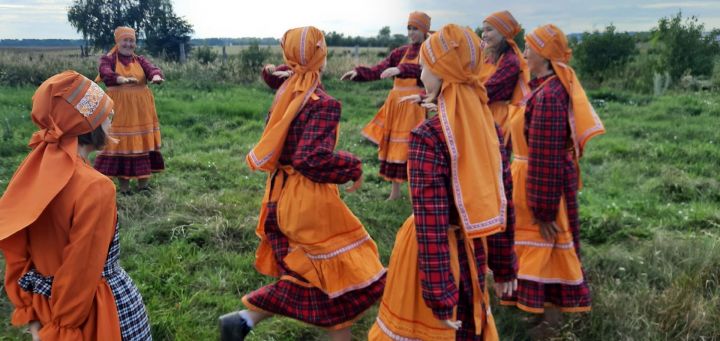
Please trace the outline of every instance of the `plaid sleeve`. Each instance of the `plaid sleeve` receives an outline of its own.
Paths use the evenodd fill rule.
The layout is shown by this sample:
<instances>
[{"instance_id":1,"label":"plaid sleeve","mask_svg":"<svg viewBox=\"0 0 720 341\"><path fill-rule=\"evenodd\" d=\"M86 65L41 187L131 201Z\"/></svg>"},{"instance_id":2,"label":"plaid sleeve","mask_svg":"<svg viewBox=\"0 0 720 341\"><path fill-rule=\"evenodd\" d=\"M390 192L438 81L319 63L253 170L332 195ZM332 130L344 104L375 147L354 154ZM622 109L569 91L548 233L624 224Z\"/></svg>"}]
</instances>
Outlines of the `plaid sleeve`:
<instances>
[{"instance_id":1,"label":"plaid sleeve","mask_svg":"<svg viewBox=\"0 0 720 341\"><path fill-rule=\"evenodd\" d=\"M114 69L116 60L113 55L103 55L100 59L100 63L98 72L106 86L114 86L118 85L117 80L118 75Z\"/></svg>"},{"instance_id":2,"label":"plaid sleeve","mask_svg":"<svg viewBox=\"0 0 720 341\"><path fill-rule=\"evenodd\" d=\"M420 76L422 69L421 65L412 63L402 63L397 66L401 73L395 77L402 78L415 78L420 80Z\"/></svg>"},{"instance_id":3,"label":"plaid sleeve","mask_svg":"<svg viewBox=\"0 0 720 341\"><path fill-rule=\"evenodd\" d=\"M518 58L514 53L507 53L501 61L500 65L498 65L497 70L485 84L489 99L489 103L500 101L506 101L511 98L519 77L520 70Z\"/></svg>"},{"instance_id":4,"label":"plaid sleeve","mask_svg":"<svg viewBox=\"0 0 720 341\"><path fill-rule=\"evenodd\" d=\"M384 70L388 68L397 66L405 53L407 46L402 46L392 51L390 55L376 65L371 67L359 66L355 68L357 75L353 80L359 82L379 80L381 74Z\"/></svg>"},{"instance_id":5,"label":"plaid sleeve","mask_svg":"<svg viewBox=\"0 0 720 341\"><path fill-rule=\"evenodd\" d=\"M149 82L154 76L158 75L162 77L164 80L164 75L160 68L159 68L153 64L148 59L143 56L137 56L137 59L143 69L147 79L148 79Z\"/></svg>"},{"instance_id":6,"label":"plaid sleeve","mask_svg":"<svg viewBox=\"0 0 720 341\"><path fill-rule=\"evenodd\" d=\"M527 184L528 204L532 210L535 218L541 221L548 222L555 220L565 181L563 169L567 155L568 127L568 96L558 79L549 83L535 97L528 132L529 158Z\"/></svg>"},{"instance_id":7,"label":"plaid sleeve","mask_svg":"<svg viewBox=\"0 0 720 341\"><path fill-rule=\"evenodd\" d=\"M500 143L500 151L502 156L503 172L503 181L507 203L507 218L505 231L489 236L487 240L488 248L488 266L493 272L495 282L506 282L511 281L516 278L518 266L515 252L514 251L514 228L515 220L514 207L512 199L513 188L512 179L509 163L508 149L503 147L503 136L497 124L496 129Z\"/></svg>"},{"instance_id":8,"label":"plaid sleeve","mask_svg":"<svg viewBox=\"0 0 720 341\"><path fill-rule=\"evenodd\" d=\"M423 298L427 306L432 309L434 316L441 320L446 320L452 318L453 308L457 305L459 296L458 290L451 272L448 235L450 202L448 197L447 184L448 164L441 149L442 145L425 131L424 137L421 130L415 130L411 136L408 163L410 188L417 235L418 248L418 258Z\"/></svg>"},{"instance_id":9,"label":"plaid sleeve","mask_svg":"<svg viewBox=\"0 0 720 341\"><path fill-rule=\"evenodd\" d=\"M286 78L282 78L275 76L270 73L269 74L266 70L263 66L262 73L262 77L264 82L272 89L277 90L282 85ZM290 67L286 65L278 65L275 70L278 71L285 71L290 70Z\"/></svg>"},{"instance_id":10,"label":"plaid sleeve","mask_svg":"<svg viewBox=\"0 0 720 341\"><path fill-rule=\"evenodd\" d=\"M309 118L304 128L296 150L292 157L292 166L311 180L320 183L333 183L340 184L359 179L362 173L361 161L350 153L342 151L335 152L336 137L341 111L341 106L339 102L330 98L322 98L318 100L309 102L304 110L311 110Z\"/></svg>"}]
</instances>

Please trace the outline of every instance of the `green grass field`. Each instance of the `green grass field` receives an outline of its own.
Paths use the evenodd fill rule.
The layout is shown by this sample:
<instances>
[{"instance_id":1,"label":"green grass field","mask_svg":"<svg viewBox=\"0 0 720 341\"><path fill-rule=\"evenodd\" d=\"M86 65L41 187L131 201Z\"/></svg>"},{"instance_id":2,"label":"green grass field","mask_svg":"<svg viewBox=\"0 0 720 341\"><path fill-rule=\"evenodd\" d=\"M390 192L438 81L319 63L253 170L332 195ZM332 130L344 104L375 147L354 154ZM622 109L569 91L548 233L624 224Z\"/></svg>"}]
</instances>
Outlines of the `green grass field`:
<instances>
[{"instance_id":1,"label":"green grass field","mask_svg":"<svg viewBox=\"0 0 720 341\"><path fill-rule=\"evenodd\" d=\"M580 196L584 262L593 292L593 312L567 319L561 338L571 340L720 340L720 147L720 95L712 93L676 93L657 98L602 90L590 92L609 133L590 142L582 163L584 188ZM257 240L254 234L265 175L248 171L243 157L261 134L266 111L272 99L272 92L260 85L221 87L197 91L188 83L170 81L154 89L161 126L167 170L152 179L153 194L118 198L123 265L138 285L148 308L155 340L217 340L217 316L240 307L241 295L273 280L260 275L252 268ZM351 151L363 159L366 181L358 193L342 194L350 208L358 215L380 247L383 263L387 264L396 231L411 212L406 189L403 201L386 203L389 186L377 176L378 166L374 146L364 141L359 132L381 104L391 83L351 84L328 80L325 88L344 103L339 149ZM0 87L0 192L5 188L13 172L28 151L26 144L34 129L29 119L33 87ZM324 337L319 330L285 318L275 318L262 323L251 335L250 340L312 340ZM525 315L516 310L494 306L502 340L527 340ZM0 340L29 340L30 336L9 325L10 306L5 296L0 294ZM356 340L363 340L377 310L371 309L353 329Z\"/></svg>"}]
</instances>

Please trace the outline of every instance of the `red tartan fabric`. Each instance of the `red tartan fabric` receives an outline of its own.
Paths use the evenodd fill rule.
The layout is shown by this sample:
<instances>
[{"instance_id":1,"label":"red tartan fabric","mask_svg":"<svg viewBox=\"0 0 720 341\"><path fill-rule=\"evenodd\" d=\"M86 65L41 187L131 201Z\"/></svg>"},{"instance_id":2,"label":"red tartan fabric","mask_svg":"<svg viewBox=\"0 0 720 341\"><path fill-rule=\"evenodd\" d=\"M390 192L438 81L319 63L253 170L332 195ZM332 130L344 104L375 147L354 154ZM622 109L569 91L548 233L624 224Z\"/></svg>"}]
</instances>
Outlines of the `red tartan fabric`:
<instances>
[{"instance_id":1,"label":"red tartan fabric","mask_svg":"<svg viewBox=\"0 0 720 341\"><path fill-rule=\"evenodd\" d=\"M269 312L293 318L314 325L322 327L330 327L353 320L366 310L382 297L385 281L384 275L383 278L364 288L350 292L335 298L331 299L319 289L304 287L286 280L281 280L253 291L245 297L250 304ZM268 208L268 214L265 226L265 232L272 246L276 261L279 266L281 274L292 276L303 282L307 282L303 278L289 270L282 260L288 253L288 238L280 231L277 221L277 208L276 203L269 203Z\"/></svg>"},{"instance_id":2,"label":"red tartan fabric","mask_svg":"<svg viewBox=\"0 0 720 341\"><path fill-rule=\"evenodd\" d=\"M578 177L572 157L572 153L568 153L570 134L567 120L568 106L568 96L559 80L555 79L550 81L527 104L525 133L530 146L527 189L528 193L528 203L535 217L544 221L555 221L561 195L565 195L570 228L576 253L580 259L579 208L577 194ZM578 285L548 284L518 279L518 291L512 297L503 297L504 301L516 301L524 306L536 309L543 309L546 303L562 308L582 308L591 306L590 291L586 281ZM530 86L534 89L549 77L545 77L530 81Z\"/></svg>"},{"instance_id":3,"label":"red tartan fabric","mask_svg":"<svg viewBox=\"0 0 720 341\"><path fill-rule=\"evenodd\" d=\"M485 85L489 99L489 103L501 101L506 101L510 100L518 81L520 72L520 64L517 56L512 49L508 49L504 54L495 72L486 82Z\"/></svg>"},{"instance_id":4,"label":"red tartan fabric","mask_svg":"<svg viewBox=\"0 0 720 341\"><path fill-rule=\"evenodd\" d=\"M465 295L473 295L469 286L470 293L463 293L455 284L450 269L450 261L447 232L450 224L457 224L457 215L451 192L450 177L450 158L438 115L422 124L412 132L410 144L408 173L419 248L419 264L424 300L438 319L447 319L451 317L453 309ZM500 282L515 279L517 269L517 261L513 250L514 230L514 210L512 204L512 190L511 177L506 155L502 147L504 172L503 177L506 188L506 194L508 201L508 222L506 231L488 237L489 260L488 265ZM476 261L481 284L484 280L486 259L481 239L474 239ZM470 276L463 272L461 276Z\"/></svg>"},{"instance_id":5,"label":"red tartan fabric","mask_svg":"<svg viewBox=\"0 0 720 341\"><path fill-rule=\"evenodd\" d=\"M528 204L536 218L542 221L554 221L556 217L561 195L568 191L575 192L577 188L577 174L571 154L567 148L572 145L568 122L569 97L560 80L556 78L547 83L527 104L525 115L526 119L525 133L528 140L529 154L527 188ZM529 86L536 87L548 78L533 79Z\"/></svg>"},{"instance_id":6,"label":"red tartan fabric","mask_svg":"<svg viewBox=\"0 0 720 341\"><path fill-rule=\"evenodd\" d=\"M114 155L98 154L94 161L94 168L103 174L110 177L137 178L148 177L154 172L162 172L165 168L164 160L160 151L152 151L147 154L127 156Z\"/></svg>"},{"instance_id":7,"label":"red tartan fabric","mask_svg":"<svg viewBox=\"0 0 720 341\"><path fill-rule=\"evenodd\" d=\"M395 77L404 78L416 78L419 86L422 85L420 78L421 68L419 64L409 63L400 63L407 50L407 59L414 59L418 55L421 44L410 44L394 49L389 56L374 66L371 67L359 66L355 68L357 75L353 80L359 82L380 80L380 74L386 69L392 67L398 67L401 73Z\"/></svg>"},{"instance_id":8,"label":"red tartan fabric","mask_svg":"<svg viewBox=\"0 0 720 341\"><path fill-rule=\"evenodd\" d=\"M117 80L118 74L115 72L116 62L119 55L120 61L123 65L128 65L133 62L132 56L126 56L118 54L109 55L103 55L100 60L99 73L106 86L117 86ZM148 82L156 75L160 75L163 79L164 76L161 70L144 57L137 55L136 59L143 69Z\"/></svg>"},{"instance_id":9,"label":"red tartan fabric","mask_svg":"<svg viewBox=\"0 0 720 341\"><path fill-rule=\"evenodd\" d=\"M287 78L281 78L273 75L267 72L264 67L261 73L264 81L271 89L277 90L282 84ZM291 70L289 66L283 64L276 66L275 71L286 71Z\"/></svg>"},{"instance_id":10,"label":"red tartan fabric","mask_svg":"<svg viewBox=\"0 0 720 341\"><path fill-rule=\"evenodd\" d=\"M407 163L391 163L381 160L379 174L388 179L395 181L400 181L402 182L407 181Z\"/></svg>"}]
</instances>

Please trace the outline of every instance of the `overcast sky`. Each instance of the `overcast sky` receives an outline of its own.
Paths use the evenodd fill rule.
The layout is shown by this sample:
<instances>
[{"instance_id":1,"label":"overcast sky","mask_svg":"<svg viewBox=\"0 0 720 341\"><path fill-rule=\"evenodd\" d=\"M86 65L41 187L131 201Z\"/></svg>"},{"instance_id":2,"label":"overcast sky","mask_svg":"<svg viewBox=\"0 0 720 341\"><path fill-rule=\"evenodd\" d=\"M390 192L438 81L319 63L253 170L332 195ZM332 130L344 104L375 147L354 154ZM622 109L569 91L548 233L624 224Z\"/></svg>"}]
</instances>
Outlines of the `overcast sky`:
<instances>
[{"instance_id":1,"label":"overcast sky","mask_svg":"<svg viewBox=\"0 0 720 341\"><path fill-rule=\"evenodd\" d=\"M390 26L392 33L406 33L407 14L414 10L426 11L432 18L432 26L434 30L449 22L474 27L479 26L486 15L499 10L508 9L525 28L530 29L545 23L554 23L567 33L575 33L600 29L613 22L620 31L642 31L651 29L660 17L675 15L681 9L686 16L695 15L706 24L706 28L720 28L720 0L694 0L688 1L666 0L510 0L498 1L464 0L365 0L358 1L332 0L302 1L296 0L174 0L176 13L187 18L194 27L196 38L224 37L279 37L289 28L308 25L313 25L325 31L336 31L348 35L375 36L382 26ZM67 23L67 9L72 4L72 0L0 0L0 39L25 38L80 38L79 34Z\"/></svg>"}]
</instances>

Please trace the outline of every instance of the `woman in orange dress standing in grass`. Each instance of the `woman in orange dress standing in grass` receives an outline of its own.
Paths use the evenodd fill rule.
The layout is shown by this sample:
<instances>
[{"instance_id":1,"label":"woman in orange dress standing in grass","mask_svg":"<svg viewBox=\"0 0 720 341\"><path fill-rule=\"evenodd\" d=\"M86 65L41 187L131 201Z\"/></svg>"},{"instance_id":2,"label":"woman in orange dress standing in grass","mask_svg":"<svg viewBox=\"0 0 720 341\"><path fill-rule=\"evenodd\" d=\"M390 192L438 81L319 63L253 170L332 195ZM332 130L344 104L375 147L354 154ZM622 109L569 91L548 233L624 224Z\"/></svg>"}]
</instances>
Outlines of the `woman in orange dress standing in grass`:
<instances>
[{"instance_id":1,"label":"woman in orange dress standing in grass","mask_svg":"<svg viewBox=\"0 0 720 341\"><path fill-rule=\"evenodd\" d=\"M5 261L5 290L14 308L11 318L13 326L29 325L34 340L53 341L104 341L151 340L150 328L142 299L131 279L119 264L119 240L114 184L88 164L88 154L104 146L114 103L98 85L74 71L67 71L47 79L33 95L32 120L39 127L30 140L32 150L16 171L0 201L0 245Z\"/></svg>"},{"instance_id":2,"label":"woman in orange dress standing in grass","mask_svg":"<svg viewBox=\"0 0 720 341\"><path fill-rule=\"evenodd\" d=\"M420 44L427 38L430 27L430 18L427 14L420 12L414 12L410 14L407 26L410 44L397 48L384 60L372 67L359 66L345 73L341 79L360 82L371 81L394 77L393 86L384 104L374 118L362 129L362 134L369 140L378 145L378 157L380 161L380 169L379 174L386 180L392 182L391 192L387 200L400 199L400 184L407 181L407 155L410 131L423 121L426 117L425 111L418 106L407 102L400 102L401 97L422 93L422 84L420 80L420 66L418 60Z\"/></svg>"},{"instance_id":3,"label":"woman in orange dress standing in grass","mask_svg":"<svg viewBox=\"0 0 720 341\"><path fill-rule=\"evenodd\" d=\"M369 333L369 340L497 340L498 336L490 308L489 297L485 282L487 268L492 269L497 293L511 293L515 285L516 262L513 247L513 213L511 197L512 187L507 159L501 142L502 138L490 114L483 84L486 65L477 35L469 29L448 24L426 40L421 49L422 79L428 95L423 105L439 112L411 132L408 167L413 213L398 232L389 265L386 287L376 321Z\"/></svg>"},{"instance_id":4,"label":"woman in orange dress standing in grass","mask_svg":"<svg viewBox=\"0 0 720 341\"><path fill-rule=\"evenodd\" d=\"M542 338L559 327L561 312L585 312L591 309L590 292L580 259L580 236L577 193L580 187L578 162L588 140L605 131L602 123L596 114L572 68L568 65L572 52L569 48L565 34L554 25L546 25L538 28L526 36L525 55L533 78L530 85L533 90L525 99L527 104L524 112L514 112L510 119L510 131L513 153L512 169L514 188L513 196L517 215L515 246L519 264L517 294L503 297L503 304L516 306L523 311L543 315L543 321L531 332Z\"/></svg>"},{"instance_id":5,"label":"woman in orange dress standing in grass","mask_svg":"<svg viewBox=\"0 0 720 341\"><path fill-rule=\"evenodd\" d=\"M164 170L164 160L160 152L161 140L159 125L153 94L147 86L147 82L159 84L165 80L162 71L144 57L135 54L136 42L135 30L128 27L118 27L115 31L115 47L100 60L98 81L102 80L107 87L107 93L115 103L115 116L111 133L120 143L110 145L96 156L94 167L107 176L118 178L121 194L131 194L130 179L137 179L137 191L149 191L148 182L152 173Z\"/></svg>"},{"instance_id":6,"label":"woman in orange dress standing in grass","mask_svg":"<svg viewBox=\"0 0 720 341\"><path fill-rule=\"evenodd\" d=\"M256 233L260 238L255 267L261 273L278 280L247 294L241 300L247 309L223 315L220 319L221 340L243 340L256 324L274 315L286 316L327 330L331 340L350 341L350 326L381 297L384 286L385 269L380 262L376 245L361 223L340 198L338 184L353 182L350 193L362 184L362 165L360 160L348 152L335 150L341 111L340 103L323 90L319 83L326 64L327 49L322 32L313 26L287 30L281 42L286 66L293 72L281 71L287 78L277 90L262 137L246 157L250 169L268 172L268 178Z\"/></svg>"}]
</instances>

